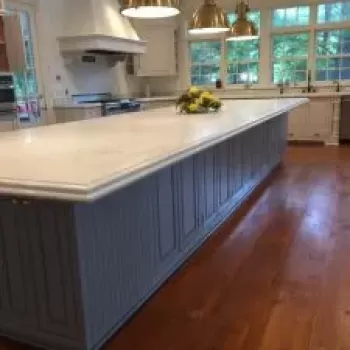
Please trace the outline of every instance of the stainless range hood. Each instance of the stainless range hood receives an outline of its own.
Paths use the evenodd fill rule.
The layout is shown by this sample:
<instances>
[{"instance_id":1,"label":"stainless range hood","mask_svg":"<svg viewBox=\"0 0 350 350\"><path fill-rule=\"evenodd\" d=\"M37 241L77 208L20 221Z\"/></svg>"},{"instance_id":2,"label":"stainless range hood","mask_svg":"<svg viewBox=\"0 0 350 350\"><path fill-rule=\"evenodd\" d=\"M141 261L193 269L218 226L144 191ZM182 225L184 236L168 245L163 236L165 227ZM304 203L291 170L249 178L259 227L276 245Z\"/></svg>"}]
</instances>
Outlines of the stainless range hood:
<instances>
[{"instance_id":1,"label":"stainless range hood","mask_svg":"<svg viewBox=\"0 0 350 350\"><path fill-rule=\"evenodd\" d=\"M116 54L125 53L138 54L145 53L146 49L146 42L141 40L132 26L128 19L121 15L118 0L65 0L65 10L63 28L63 35L58 38L61 53L81 53L83 52L101 54Z\"/></svg>"}]
</instances>

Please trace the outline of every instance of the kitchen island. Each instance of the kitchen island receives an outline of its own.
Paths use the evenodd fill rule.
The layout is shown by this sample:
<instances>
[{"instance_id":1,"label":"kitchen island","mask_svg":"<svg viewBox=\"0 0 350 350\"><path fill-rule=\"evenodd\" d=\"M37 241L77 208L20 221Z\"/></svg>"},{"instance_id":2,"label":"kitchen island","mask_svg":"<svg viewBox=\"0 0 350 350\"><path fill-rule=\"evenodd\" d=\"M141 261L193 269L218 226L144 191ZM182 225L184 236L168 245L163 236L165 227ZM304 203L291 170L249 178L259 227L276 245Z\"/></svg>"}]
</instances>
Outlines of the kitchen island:
<instances>
[{"instance_id":1,"label":"kitchen island","mask_svg":"<svg viewBox=\"0 0 350 350\"><path fill-rule=\"evenodd\" d=\"M178 115L172 107L132 114L44 127L1 134L0 142L0 333L14 339L52 349L97 349L113 334L210 235L228 217L280 162L286 146L288 112L302 104L307 103L307 99L286 99L282 100L226 101L220 113L203 115Z\"/></svg>"}]
</instances>

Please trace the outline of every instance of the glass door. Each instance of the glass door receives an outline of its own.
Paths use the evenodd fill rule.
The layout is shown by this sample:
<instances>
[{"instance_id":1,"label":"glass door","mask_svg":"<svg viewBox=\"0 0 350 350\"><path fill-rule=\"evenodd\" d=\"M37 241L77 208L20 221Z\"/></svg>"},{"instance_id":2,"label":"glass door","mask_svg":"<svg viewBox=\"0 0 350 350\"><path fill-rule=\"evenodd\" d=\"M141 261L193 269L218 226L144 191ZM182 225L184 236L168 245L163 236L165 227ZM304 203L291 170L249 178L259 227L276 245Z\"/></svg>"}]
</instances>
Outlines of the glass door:
<instances>
[{"instance_id":1,"label":"glass door","mask_svg":"<svg viewBox=\"0 0 350 350\"><path fill-rule=\"evenodd\" d=\"M22 71L18 71L14 72L15 92L16 92L17 106L18 122L20 127L27 127L40 124L41 120L41 98L38 89L38 83L34 50L32 20L30 10L16 8L12 8L10 3L9 8L9 12L14 13L20 16L20 20L22 32L23 45L24 45L26 61L26 68Z\"/></svg>"}]
</instances>

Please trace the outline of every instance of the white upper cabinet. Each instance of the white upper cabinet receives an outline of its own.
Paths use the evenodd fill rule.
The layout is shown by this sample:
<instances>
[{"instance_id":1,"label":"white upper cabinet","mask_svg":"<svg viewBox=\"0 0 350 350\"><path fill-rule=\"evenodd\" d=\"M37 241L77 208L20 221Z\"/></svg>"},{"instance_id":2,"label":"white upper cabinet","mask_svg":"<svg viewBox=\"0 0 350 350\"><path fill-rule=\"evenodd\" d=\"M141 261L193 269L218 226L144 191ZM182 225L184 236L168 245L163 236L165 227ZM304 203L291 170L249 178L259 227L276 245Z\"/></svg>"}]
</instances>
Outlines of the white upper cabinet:
<instances>
[{"instance_id":1,"label":"white upper cabinet","mask_svg":"<svg viewBox=\"0 0 350 350\"><path fill-rule=\"evenodd\" d=\"M24 48L22 34L20 19L19 15L12 15L3 17L4 25L4 32L5 36L6 48L10 71L21 71L26 69L26 61Z\"/></svg>"},{"instance_id":2,"label":"white upper cabinet","mask_svg":"<svg viewBox=\"0 0 350 350\"><path fill-rule=\"evenodd\" d=\"M173 25L164 26L147 24L139 25L139 23L136 27L138 34L142 40L147 41L147 53L136 56L134 61L135 67L135 74L138 76L150 77L157 76L173 76L177 74L177 63L176 40L176 30Z\"/></svg>"}]
</instances>

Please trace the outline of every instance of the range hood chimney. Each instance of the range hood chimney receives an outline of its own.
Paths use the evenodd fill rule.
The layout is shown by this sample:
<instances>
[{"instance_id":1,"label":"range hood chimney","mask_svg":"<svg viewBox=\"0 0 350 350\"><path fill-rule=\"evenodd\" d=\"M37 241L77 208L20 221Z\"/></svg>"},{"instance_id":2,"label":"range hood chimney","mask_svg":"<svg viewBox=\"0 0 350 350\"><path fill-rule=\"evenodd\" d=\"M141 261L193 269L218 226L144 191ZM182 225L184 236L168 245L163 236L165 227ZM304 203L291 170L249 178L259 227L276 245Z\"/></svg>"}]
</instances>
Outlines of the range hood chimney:
<instances>
[{"instance_id":1,"label":"range hood chimney","mask_svg":"<svg viewBox=\"0 0 350 350\"><path fill-rule=\"evenodd\" d=\"M120 6L117 0L65 0L65 13L63 27L63 35L58 38L61 53L94 52L98 52L101 54L125 53L138 54L145 53L146 49L146 42L141 40L127 18L120 14Z\"/></svg>"}]
</instances>

